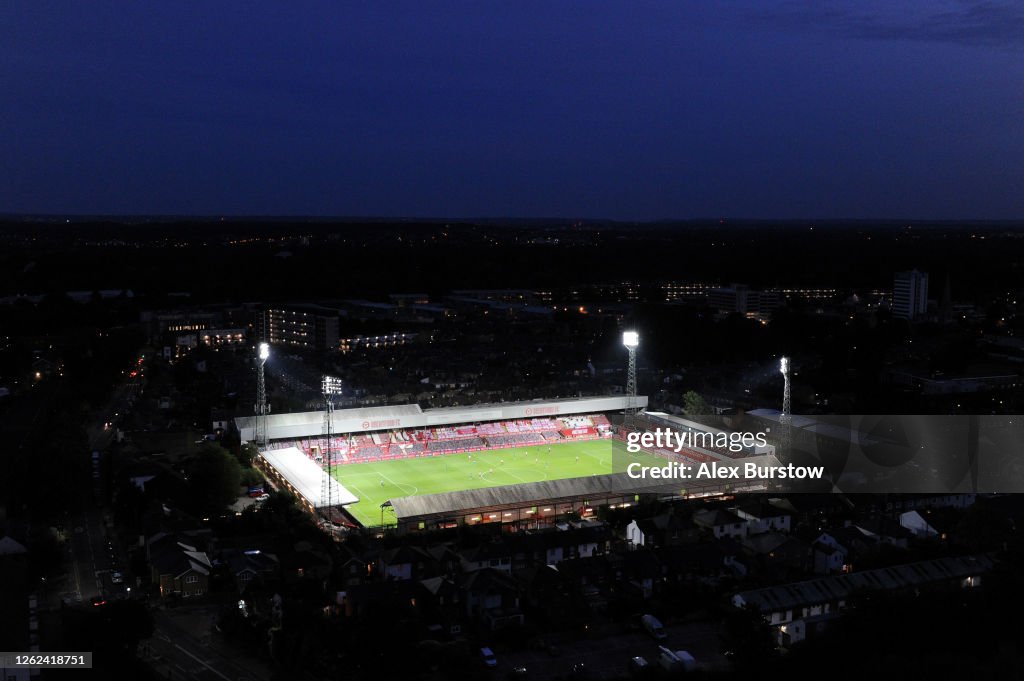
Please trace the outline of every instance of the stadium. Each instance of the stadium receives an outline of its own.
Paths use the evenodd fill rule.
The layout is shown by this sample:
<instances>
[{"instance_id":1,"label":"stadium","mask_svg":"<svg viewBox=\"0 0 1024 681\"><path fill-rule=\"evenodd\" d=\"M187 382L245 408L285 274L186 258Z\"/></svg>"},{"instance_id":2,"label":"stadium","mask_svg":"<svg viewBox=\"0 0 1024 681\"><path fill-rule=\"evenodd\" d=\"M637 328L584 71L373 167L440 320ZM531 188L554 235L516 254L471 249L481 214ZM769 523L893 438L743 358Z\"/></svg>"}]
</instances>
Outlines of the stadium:
<instances>
[{"instance_id":1,"label":"stadium","mask_svg":"<svg viewBox=\"0 0 1024 681\"><path fill-rule=\"evenodd\" d=\"M615 457L625 455L624 436L631 428L670 427L683 432L718 432L712 428L666 414L642 411L647 406L647 397L608 396L425 409L412 405L335 410L321 411L266 415L266 445L261 447L258 465L278 488L288 489L312 515L319 516L325 529L394 527L403 532L495 523L518 528L549 526L570 517L586 518L602 507L626 507L650 496L698 496L739 491L739 486L717 481L696 482L681 490L678 483L630 480ZM693 463L767 460L770 452L749 448L739 452L726 449L687 448L681 452L649 449L628 456L658 465L668 458ZM256 441L257 417L236 418L236 425L243 440ZM633 406L642 412L624 426L621 415Z\"/></svg>"}]
</instances>

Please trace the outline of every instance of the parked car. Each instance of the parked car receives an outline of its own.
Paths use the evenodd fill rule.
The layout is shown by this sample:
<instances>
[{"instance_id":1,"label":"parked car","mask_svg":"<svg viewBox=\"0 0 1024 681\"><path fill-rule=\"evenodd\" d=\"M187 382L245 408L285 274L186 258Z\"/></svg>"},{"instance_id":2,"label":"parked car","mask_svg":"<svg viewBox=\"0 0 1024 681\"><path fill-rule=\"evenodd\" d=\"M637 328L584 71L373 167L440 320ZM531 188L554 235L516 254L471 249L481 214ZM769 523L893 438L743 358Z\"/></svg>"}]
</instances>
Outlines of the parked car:
<instances>
[{"instance_id":1,"label":"parked car","mask_svg":"<svg viewBox=\"0 0 1024 681\"><path fill-rule=\"evenodd\" d=\"M652 615L646 614L641 619L641 623L645 630L654 638L659 641L667 640L667 635L660 621Z\"/></svg>"},{"instance_id":2,"label":"parked car","mask_svg":"<svg viewBox=\"0 0 1024 681\"><path fill-rule=\"evenodd\" d=\"M630 659L628 667L631 674L635 677L642 677L651 673L653 669L652 665L642 656L635 656Z\"/></svg>"},{"instance_id":3,"label":"parked car","mask_svg":"<svg viewBox=\"0 0 1024 681\"><path fill-rule=\"evenodd\" d=\"M664 647L659 647L660 654L659 663L666 672L673 673L694 671L697 667L695 658L687 651L673 651Z\"/></svg>"}]
</instances>

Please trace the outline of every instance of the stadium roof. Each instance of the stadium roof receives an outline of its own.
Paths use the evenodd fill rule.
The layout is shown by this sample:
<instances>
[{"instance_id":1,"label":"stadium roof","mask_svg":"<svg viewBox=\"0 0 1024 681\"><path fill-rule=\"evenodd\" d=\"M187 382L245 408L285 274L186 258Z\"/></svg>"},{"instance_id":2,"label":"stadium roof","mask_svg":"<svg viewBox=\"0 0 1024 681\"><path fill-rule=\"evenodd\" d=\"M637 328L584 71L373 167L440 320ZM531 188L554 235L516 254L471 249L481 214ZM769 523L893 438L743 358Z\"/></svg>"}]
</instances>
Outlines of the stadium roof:
<instances>
[{"instance_id":1,"label":"stadium roof","mask_svg":"<svg viewBox=\"0 0 1024 681\"><path fill-rule=\"evenodd\" d=\"M869 445L881 442L878 437L838 424L851 422L850 417L825 415L816 419L804 416L792 416L792 425L799 429L836 440L843 440L854 444ZM751 416L776 423L780 423L781 411L773 409L755 409L746 413Z\"/></svg>"},{"instance_id":2,"label":"stadium roof","mask_svg":"<svg viewBox=\"0 0 1024 681\"><path fill-rule=\"evenodd\" d=\"M406 420L414 420L423 414L419 406L415 405L402 405L335 410L333 422L334 430L338 433L359 432L372 429L368 426L380 423L394 423ZM320 411L274 414L267 416L268 435L269 439L282 439L308 437L321 434L323 430L324 412ZM256 416L235 418L243 440L253 440L255 435ZM375 427L375 429L400 427L396 425ZM355 426L355 430L348 430L351 426Z\"/></svg>"},{"instance_id":3,"label":"stadium roof","mask_svg":"<svg viewBox=\"0 0 1024 681\"><path fill-rule=\"evenodd\" d=\"M725 485L737 492L745 488L763 489L763 482L755 480L725 480L711 479L679 481L636 480L621 472L587 477L563 479L425 495L392 498L389 502L399 520L416 517L451 514L479 509L543 504L569 498L596 499L609 496L640 494L678 494L685 485L688 494L719 490ZM775 457L764 455L717 463L721 467L738 467L750 462L762 467L780 465Z\"/></svg>"},{"instance_id":4,"label":"stadium roof","mask_svg":"<svg viewBox=\"0 0 1024 681\"><path fill-rule=\"evenodd\" d=\"M440 514L494 506L517 505L536 502L541 503L554 500L591 494L597 496L624 493L621 486L623 475L607 474L598 476L543 481L539 482L398 498L391 499L390 503L399 519L404 518Z\"/></svg>"},{"instance_id":5,"label":"stadium roof","mask_svg":"<svg viewBox=\"0 0 1024 681\"><path fill-rule=\"evenodd\" d=\"M777 423L781 423L781 411L776 409L762 408L746 411L747 415L770 421ZM815 424L814 419L799 415L791 415L791 425L795 428L803 428Z\"/></svg>"},{"instance_id":6,"label":"stadium roof","mask_svg":"<svg viewBox=\"0 0 1024 681\"><path fill-rule=\"evenodd\" d=\"M626 396L575 398L496 403L422 410L417 404L335 410L332 428L335 433L342 434L449 425L500 420L558 416L624 410L628 404ZM310 437L323 434L323 411L271 414L267 418L268 438L272 440ZM235 422L243 440L253 440L255 436L256 416L236 418ZM638 396L636 406L640 408L647 407L647 396Z\"/></svg>"},{"instance_id":7,"label":"stadium roof","mask_svg":"<svg viewBox=\"0 0 1024 681\"><path fill-rule=\"evenodd\" d=\"M295 491L314 507L319 508L325 504L322 498L324 477L329 479L330 497L332 505L345 505L357 502L358 498L334 479L329 478L321 468L300 450L294 447L264 451L259 455L282 476Z\"/></svg>"}]
</instances>

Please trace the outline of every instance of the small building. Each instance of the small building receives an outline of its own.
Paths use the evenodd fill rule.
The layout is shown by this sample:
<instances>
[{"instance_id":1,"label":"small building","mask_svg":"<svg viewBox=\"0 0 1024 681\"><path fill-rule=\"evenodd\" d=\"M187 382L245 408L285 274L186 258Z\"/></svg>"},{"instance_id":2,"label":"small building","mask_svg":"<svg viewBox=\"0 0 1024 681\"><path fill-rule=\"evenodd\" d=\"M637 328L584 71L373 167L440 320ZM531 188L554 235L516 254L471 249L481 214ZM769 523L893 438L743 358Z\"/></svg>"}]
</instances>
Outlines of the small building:
<instances>
[{"instance_id":1,"label":"small building","mask_svg":"<svg viewBox=\"0 0 1024 681\"><path fill-rule=\"evenodd\" d=\"M488 629L494 631L523 624L524 618L520 609L518 587L516 581L502 570L487 568L472 572L462 584L464 596L463 600L467 616L475 619Z\"/></svg>"},{"instance_id":2,"label":"small building","mask_svg":"<svg viewBox=\"0 0 1024 681\"><path fill-rule=\"evenodd\" d=\"M836 611L797 619L785 625L779 626L777 642L781 647L788 648L805 640L815 638L823 633L831 622L840 616Z\"/></svg>"},{"instance_id":3,"label":"small building","mask_svg":"<svg viewBox=\"0 0 1024 681\"><path fill-rule=\"evenodd\" d=\"M815 573L823 575L836 574L842 572L847 564L848 549L840 544L836 540L826 533L821 535L812 545L813 567Z\"/></svg>"},{"instance_id":4,"label":"small building","mask_svg":"<svg viewBox=\"0 0 1024 681\"><path fill-rule=\"evenodd\" d=\"M185 598L200 596L209 592L209 578L212 564L205 551L200 551L196 545L179 541L175 535L160 533L147 540L147 554L151 571L151 578L154 584L158 585L160 597L165 598L173 596Z\"/></svg>"},{"instance_id":5,"label":"small building","mask_svg":"<svg viewBox=\"0 0 1024 681\"><path fill-rule=\"evenodd\" d=\"M781 532L788 533L791 528L792 514L783 508L770 502L751 501L736 506L731 510L739 517L748 521L748 534L757 534L767 532Z\"/></svg>"},{"instance_id":6,"label":"small building","mask_svg":"<svg viewBox=\"0 0 1024 681\"><path fill-rule=\"evenodd\" d=\"M987 554L955 557L948 557L785 584L736 593L732 598L733 606L740 608L751 606L757 609L775 629L781 640L782 628L798 620L839 612L846 607L850 598L856 594L875 591L895 592L930 587L970 588L980 585L982 575L990 571L995 563Z\"/></svg>"},{"instance_id":7,"label":"small building","mask_svg":"<svg viewBox=\"0 0 1024 681\"><path fill-rule=\"evenodd\" d=\"M693 516L693 522L698 526L712 531L716 539L727 537L741 539L747 536L748 528L748 522L729 509L708 509L695 512Z\"/></svg>"},{"instance_id":8,"label":"small building","mask_svg":"<svg viewBox=\"0 0 1024 681\"><path fill-rule=\"evenodd\" d=\"M264 582L277 576L280 568L276 556L256 549L250 549L241 551L235 550L225 551L220 558L227 566L234 578L237 590L241 592L251 584Z\"/></svg>"}]
</instances>

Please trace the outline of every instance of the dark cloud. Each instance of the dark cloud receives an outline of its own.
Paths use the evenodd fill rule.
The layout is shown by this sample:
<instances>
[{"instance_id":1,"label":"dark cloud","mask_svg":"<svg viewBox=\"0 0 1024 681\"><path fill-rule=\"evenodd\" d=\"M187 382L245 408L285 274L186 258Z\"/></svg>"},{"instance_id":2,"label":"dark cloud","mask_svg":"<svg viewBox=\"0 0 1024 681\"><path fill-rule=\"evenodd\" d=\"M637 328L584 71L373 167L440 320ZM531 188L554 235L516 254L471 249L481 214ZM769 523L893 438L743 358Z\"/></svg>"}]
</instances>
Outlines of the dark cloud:
<instances>
[{"instance_id":1,"label":"dark cloud","mask_svg":"<svg viewBox=\"0 0 1024 681\"><path fill-rule=\"evenodd\" d=\"M872 8L862 5L851 7L833 3L812 4L794 3L761 13L773 23L807 29L824 29L854 38L878 40L931 42L1019 50L1024 48L1024 3L1016 1L982 0L956 0L955 2L893 3Z\"/></svg>"},{"instance_id":2,"label":"dark cloud","mask_svg":"<svg viewBox=\"0 0 1024 681\"><path fill-rule=\"evenodd\" d=\"M109 0L82 2L0 3L0 212L452 216L503 215L654 219L670 217L801 217L1016 218L1024 214L1019 168L1024 152L1024 59L1020 59L1024 0L834 0L698 2L606 0L424 3L416 0L361 4L311 0L298 9L268 0L253 0L242 15L229 3L165 3L152 7Z\"/></svg>"}]
</instances>

